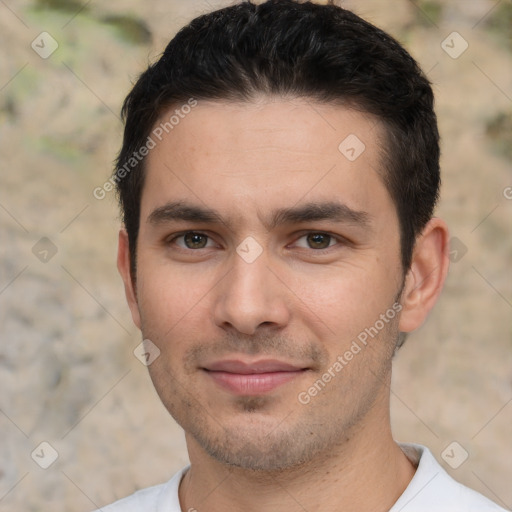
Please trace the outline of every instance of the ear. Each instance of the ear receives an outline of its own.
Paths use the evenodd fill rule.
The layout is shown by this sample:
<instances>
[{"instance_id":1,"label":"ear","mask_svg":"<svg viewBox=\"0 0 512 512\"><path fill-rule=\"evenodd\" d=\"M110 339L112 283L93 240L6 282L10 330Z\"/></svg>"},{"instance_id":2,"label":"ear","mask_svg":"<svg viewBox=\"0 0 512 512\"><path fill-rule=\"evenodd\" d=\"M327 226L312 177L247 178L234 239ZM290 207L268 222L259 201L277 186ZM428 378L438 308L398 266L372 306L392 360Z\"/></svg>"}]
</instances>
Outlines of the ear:
<instances>
[{"instance_id":1,"label":"ear","mask_svg":"<svg viewBox=\"0 0 512 512\"><path fill-rule=\"evenodd\" d=\"M130 255L128 235L125 229L123 227L119 233L118 245L117 266L119 272L123 280L127 302L131 311L133 321L140 330L141 326L140 315L137 300L136 292L133 279L131 274Z\"/></svg>"},{"instance_id":2,"label":"ear","mask_svg":"<svg viewBox=\"0 0 512 512\"><path fill-rule=\"evenodd\" d=\"M438 218L433 218L427 224L419 237L417 238L413 253L411 266L407 274L401 297L402 308L399 326L400 332L410 332L421 326L440 295L445 281L449 266L449 233L446 223Z\"/></svg>"}]
</instances>

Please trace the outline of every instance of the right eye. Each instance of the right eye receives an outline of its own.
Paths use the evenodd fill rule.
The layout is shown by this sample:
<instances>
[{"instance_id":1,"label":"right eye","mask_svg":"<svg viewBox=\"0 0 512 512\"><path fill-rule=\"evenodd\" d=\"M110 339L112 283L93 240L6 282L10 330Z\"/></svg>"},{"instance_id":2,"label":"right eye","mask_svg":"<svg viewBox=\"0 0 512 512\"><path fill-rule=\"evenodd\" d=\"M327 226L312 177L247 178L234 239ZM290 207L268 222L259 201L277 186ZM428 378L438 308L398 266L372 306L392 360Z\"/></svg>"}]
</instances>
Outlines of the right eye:
<instances>
[{"instance_id":1,"label":"right eye","mask_svg":"<svg viewBox=\"0 0 512 512\"><path fill-rule=\"evenodd\" d=\"M210 239L206 234L200 232L192 231L181 233L173 236L169 239L167 241L168 244L172 243L176 243L176 245L182 249L187 250L194 250L212 247L212 246L207 245Z\"/></svg>"}]
</instances>

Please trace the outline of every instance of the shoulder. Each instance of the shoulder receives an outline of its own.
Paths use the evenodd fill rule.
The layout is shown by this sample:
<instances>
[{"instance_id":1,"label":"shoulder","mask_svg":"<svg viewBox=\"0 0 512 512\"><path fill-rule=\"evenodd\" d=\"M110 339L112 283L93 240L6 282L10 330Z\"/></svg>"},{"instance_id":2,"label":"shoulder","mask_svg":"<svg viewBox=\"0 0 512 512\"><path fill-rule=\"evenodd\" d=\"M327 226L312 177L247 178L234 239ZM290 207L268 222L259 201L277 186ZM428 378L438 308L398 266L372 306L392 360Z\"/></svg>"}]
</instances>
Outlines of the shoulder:
<instances>
[{"instance_id":1,"label":"shoulder","mask_svg":"<svg viewBox=\"0 0 512 512\"><path fill-rule=\"evenodd\" d=\"M165 484L161 484L140 490L129 496L119 500L107 506L102 507L94 512L125 512L149 510L153 510L156 503L161 492L165 486Z\"/></svg>"},{"instance_id":2,"label":"shoulder","mask_svg":"<svg viewBox=\"0 0 512 512\"><path fill-rule=\"evenodd\" d=\"M169 512L181 512L178 493L179 485L182 477L189 467L187 466L176 473L168 482L140 490L129 496L119 500L109 505L100 508L93 512L159 512L161 509Z\"/></svg>"},{"instance_id":3,"label":"shoulder","mask_svg":"<svg viewBox=\"0 0 512 512\"><path fill-rule=\"evenodd\" d=\"M389 512L430 512L434 510L438 512L505 512L505 510L479 493L463 485L452 478L441 466L436 460L428 448L420 445L408 444L400 444L401 448L412 461L418 464L416 473L404 492Z\"/></svg>"}]
</instances>

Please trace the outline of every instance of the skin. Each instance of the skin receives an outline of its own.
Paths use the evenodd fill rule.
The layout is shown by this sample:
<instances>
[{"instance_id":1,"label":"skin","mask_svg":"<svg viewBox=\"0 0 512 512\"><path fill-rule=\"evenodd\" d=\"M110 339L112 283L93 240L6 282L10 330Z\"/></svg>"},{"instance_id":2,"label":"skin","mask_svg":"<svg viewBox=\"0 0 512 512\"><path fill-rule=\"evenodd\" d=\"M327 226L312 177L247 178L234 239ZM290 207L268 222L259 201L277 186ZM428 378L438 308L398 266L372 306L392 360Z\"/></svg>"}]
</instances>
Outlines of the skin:
<instances>
[{"instance_id":1,"label":"skin","mask_svg":"<svg viewBox=\"0 0 512 512\"><path fill-rule=\"evenodd\" d=\"M422 324L441 291L448 267L447 250L448 230L443 220L432 218L416 242L411 268L405 274L400 263L399 225L395 207L383 182L379 149L385 129L370 116L339 106L312 103L302 99L261 97L250 103L202 102L151 151L146 162L146 179L142 195L136 276L131 276L127 232L120 231L118 262L134 322L162 353L149 367L151 378L164 405L185 431L191 466L181 483L179 492L182 510L311 511L388 511L407 486L416 470L392 439L389 415L391 363L398 332L410 332ZM217 385L204 367L225 358L249 361L272 358L304 368L293 379L265 394L239 396ZM399 299L402 308L306 405L298 400L348 349L360 333L373 325ZM328 202L339 202L360 214L348 218L270 223L274 210ZM164 206L176 201L216 210L220 218L216 222L173 220ZM349 134L356 134L366 147L358 158L350 162L337 148ZM255 239L262 253L250 264L236 250L247 237ZM191 231L204 235L193 237L179 236Z\"/></svg>"}]
</instances>

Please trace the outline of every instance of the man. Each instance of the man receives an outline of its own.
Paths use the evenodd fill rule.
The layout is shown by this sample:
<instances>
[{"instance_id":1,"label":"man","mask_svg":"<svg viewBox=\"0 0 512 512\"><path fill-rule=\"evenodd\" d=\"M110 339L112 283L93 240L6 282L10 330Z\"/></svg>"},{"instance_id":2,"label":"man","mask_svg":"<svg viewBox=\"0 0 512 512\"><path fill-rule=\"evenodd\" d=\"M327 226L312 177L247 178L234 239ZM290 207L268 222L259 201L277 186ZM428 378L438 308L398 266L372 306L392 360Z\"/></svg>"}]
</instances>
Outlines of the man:
<instances>
[{"instance_id":1,"label":"man","mask_svg":"<svg viewBox=\"0 0 512 512\"><path fill-rule=\"evenodd\" d=\"M142 74L122 107L127 122L115 176L125 225L120 232L118 262L134 322L142 330L151 378L164 405L184 430L191 464L167 483L146 489L102 510L117 511L379 511L498 511L500 507L448 477L425 446L397 444L392 438L389 415L391 363L406 334L420 327L440 294L448 268L448 229L443 221L432 216L439 190L439 140L431 86L415 62L394 39L350 12L335 6L281 0L255 5L245 2L196 18L171 41L159 61Z\"/></svg>"}]
</instances>

